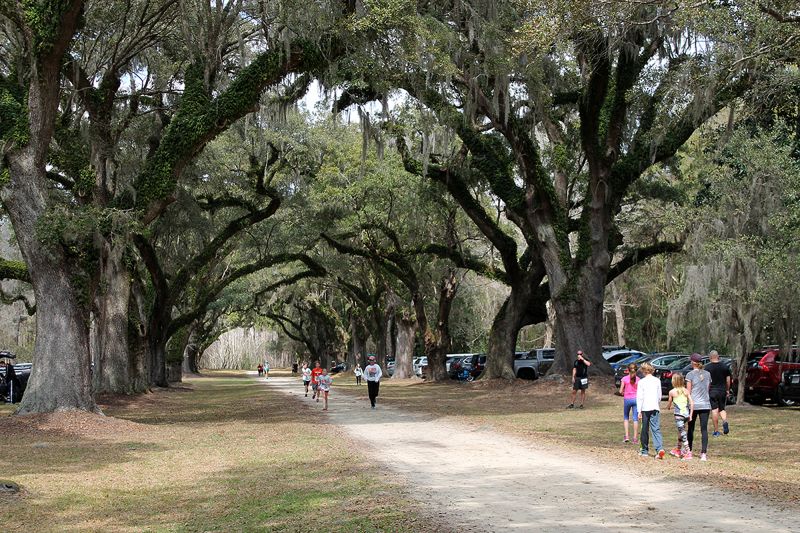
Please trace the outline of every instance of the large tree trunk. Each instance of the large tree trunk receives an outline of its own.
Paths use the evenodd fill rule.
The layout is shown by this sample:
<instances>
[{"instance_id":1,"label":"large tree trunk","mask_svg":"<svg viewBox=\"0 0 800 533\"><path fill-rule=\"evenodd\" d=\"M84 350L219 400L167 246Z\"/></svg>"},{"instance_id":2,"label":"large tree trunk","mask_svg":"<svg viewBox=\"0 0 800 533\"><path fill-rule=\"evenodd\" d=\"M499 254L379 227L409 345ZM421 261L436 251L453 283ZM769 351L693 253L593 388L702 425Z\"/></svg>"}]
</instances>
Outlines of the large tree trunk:
<instances>
[{"instance_id":1,"label":"large tree trunk","mask_svg":"<svg viewBox=\"0 0 800 533\"><path fill-rule=\"evenodd\" d=\"M97 351L94 355L94 386L96 392L131 394L137 392L133 382L133 372L128 343L128 318L130 299L130 276L122 258L126 247L121 243L104 240L101 252L100 279L101 292L96 297L97 306L96 325L94 330L97 340L93 343Z\"/></svg>"},{"instance_id":2,"label":"large tree trunk","mask_svg":"<svg viewBox=\"0 0 800 533\"><path fill-rule=\"evenodd\" d=\"M591 279L579 289L576 297L554 298L553 303L556 313L556 333L557 345L555 361L548 374L570 374L578 350L584 351L584 355L592 364L590 370L594 373L609 374L613 372L611 366L602 356L603 324L603 300L606 272L594 272Z\"/></svg>"},{"instance_id":3,"label":"large tree trunk","mask_svg":"<svg viewBox=\"0 0 800 533\"><path fill-rule=\"evenodd\" d=\"M186 346L184 350L182 364L182 372L184 375L195 374L199 374L198 361L201 354L197 340L197 335L196 328L192 327L189 334Z\"/></svg>"},{"instance_id":4,"label":"large tree trunk","mask_svg":"<svg viewBox=\"0 0 800 533\"><path fill-rule=\"evenodd\" d=\"M617 336L617 344L620 346L626 346L625 330L624 307L624 302L623 297L620 293L615 282L611 282L611 290L613 302L615 321Z\"/></svg>"},{"instance_id":5,"label":"large tree trunk","mask_svg":"<svg viewBox=\"0 0 800 533\"><path fill-rule=\"evenodd\" d=\"M452 304L458 290L458 280L455 269L451 269L442 279L439 290L439 299L436 326L434 332L424 331L424 340L428 365L425 371L427 379L434 381L444 381L449 379L446 368L446 359L451 347L451 336L449 330L449 323Z\"/></svg>"},{"instance_id":6,"label":"large tree trunk","mask_svg":"<svg viewBox=\"0 0 800 533\"><path fill-rule=\"evenodd\" d=\"M2 191L3 203L11 219L20 249L29 271L37 304L36 337L32 372L19 410L20 414L69 410L100 412L93 398L91 388L91 361L89 343L88 313L82 305L71 279L69 262L58 245L46 245L39 240L37 230L40 218L46 211L44 166L37 165L32 149L28 148L9 156L10 168L13 179Z\"/></svg>"},{"instance_id":7,"label":"large tree trunk","mask_svg":"<svg viewBox=\"0 0 800 533\"><path fill-rule=\"evenodd\" d=\"M509 294L495 317L489 335L488 350L486 366L481 379L492 379L496 378L511 379L515 378L513 367L513 358L520 329L525 325L525 319L531 293L530 288L523 284L513 285Z\"/></svg>"},{"instance_id":8,"label":"large tree trunk","mask_svg":"<svg viewBox=\"0 0 800 533\"><path fill-rule=\"evenodd\" d=\"M364 326L358 317L350 316L350 327L351 339L350 348L347 359L348 368L354 368L357 363L363 366L365 363L366 351L367 333Z\"/></svg>"},{"instance_id":9,"label":"large tree trunk","mask_svg":"<svg viewBox=\"0 0 800 533\"><path fill-rule=\"evenodd\" d=\"M414 377L413 364L414 350L416 334L416 320L403 311L395 320L397 334L396 339L395 370L392 379L404 379Z\"/></svg>"}]
</instances>

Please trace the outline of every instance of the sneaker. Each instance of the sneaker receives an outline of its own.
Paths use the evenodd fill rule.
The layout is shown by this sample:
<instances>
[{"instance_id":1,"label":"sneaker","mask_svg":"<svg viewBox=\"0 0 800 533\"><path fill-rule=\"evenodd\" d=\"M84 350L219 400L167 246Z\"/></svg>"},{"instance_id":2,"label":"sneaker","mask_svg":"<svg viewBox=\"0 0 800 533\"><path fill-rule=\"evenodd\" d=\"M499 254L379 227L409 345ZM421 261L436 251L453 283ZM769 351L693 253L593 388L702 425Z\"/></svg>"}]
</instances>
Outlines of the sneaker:
<instances>
[{"instance_id":1,"label":"sneaker","mask_svg":"<svg viewBox=\"0 0 800 533\"><path fill-rule=\"evenodd\" d=\"M726 421L724 422L723 423L723 434L725 435L729 434L729 425L727 421Z\"/></svg>"},{"instance_id":2,"label":"sneaker","mask_svg":"<svg viewBox=\"0 0 800 533\"><path fill-rule=\"evenodd\" d=\"M623 442L624 443L630 443L630 441L629 437L625 436L627 437L624 437Z\"/></svg>"},{"instance_id":3,"label":"sneaker","mask_svg":"<svg viewBox=\"0 0 800 533\"><path fill-rule=\"evenodd\" d=\"M721 436L721 433L718 431L714 431L712 434L713 437L717 437Z\"/></svg>"},{"instance_id":4,"label":"sneaker","mask_svg":"<svg viewBox=\"0 0 800 533\"><path fill-rule=\"evenodd\" d=\"M584 407L584 406L582 403L579 407L579 409L583 409Z\"/></svg>"},{"instance_id":5,"label":"sneaker","mask_svg":"<svg viewBox=\"0 0 800 533\"><path fill-rule=\"evenodd\" d=\"M316 402L319 402L319 398L316 398Z\"/></svg>"},{"instance_id":6,"label":"sneaker","mask_svg":"<svg viewBox=\"0 0 800 533\"><path fill-rule=\"evenodd\" d=\"M701 453L700 461L707 461L707 454L705 453Z\"/></svg>"},{"instance_id":7,"label":"sneaker","mask_svg":"<svg viewBox=\"0 0 800 533\"><path fill-rule=\"evenodd\" d=\"M573 405L572 403L568 405L567 408L567 409L571 409L574 408L574 403Z\"/></svg>"},{"instance_id":8,"label":"sneaker","mask_svg":"<svg viewBox=\"0 0 800 533\"><path fill-rule=\"evenodd\" d=\"M678 448L674 448L669 452L670 454L671 455L675 457L680 457L681 455L680 451Z\"/></svg>"},{"instance_id":9,"label":"sneaker","mask_svg":"<svg viewBox=\"0 0 800 533\"><path fill-rule=\"evenodd\" d=\"M688 452L682 456L681 460L691 460L693 457L691 451Z\"/></svg>"},{"instance_id":10,"label":"sneaker","mask_svg":"<svg viewBox=\"0 0 800 533\"><path fill-rule=\"evenodd\" d=\"M658 459L663 459L665 455L666 451L662 449L658 451L657 456Z\"/></svg>"},{"instance_id":11,"label":"sneaker","mask_svg":"<svg viewBox=\"0 0 800 533\"><path fill-rule=\"evenodd\" d=\"M633 444L638 444L638 438L634 437L632 441Z\"/></svg>"},{"instance_id":12,"label":"sneaker","mask_svg":"<svg viewBox=\"0 0 800 533\"><path fill-rule=\"evenodd\" d=\"M648 457L649 455L648 451L646 450L641 450L639 453L640 456L643 457Z\"/></svg>"},{"instance_id":13,"label":"sneaker","mask_svg":"<svg viewBox=\"0 0 800 533\"><path fill-rule=\"evenodd\" d=\"M305 397L308 397L308 395L309 394L305 393Z\"/></svg>"},{"instance_id":14,"label":"sneaker","mask_svg":"<svg viewBox=\"0 0 800 533\"><path fill-rule=\"evenodd\" d=\"M375 405L373 405L370 407L374 410L376 408Z\"/></svg>"}]
</instances>

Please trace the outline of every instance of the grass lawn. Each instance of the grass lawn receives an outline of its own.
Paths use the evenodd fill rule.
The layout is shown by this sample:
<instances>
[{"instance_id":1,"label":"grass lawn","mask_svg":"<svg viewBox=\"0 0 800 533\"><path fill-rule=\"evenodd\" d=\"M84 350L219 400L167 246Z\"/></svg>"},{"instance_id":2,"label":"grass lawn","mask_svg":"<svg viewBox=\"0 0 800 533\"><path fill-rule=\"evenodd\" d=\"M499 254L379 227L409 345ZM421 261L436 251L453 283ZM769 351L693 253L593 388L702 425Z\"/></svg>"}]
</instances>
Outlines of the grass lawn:
<instances>
[{"instance_id":1,"label":"grass lawn","mask_svg":"<svg viewBox=\"0 0 800 533\"><path fill-rule=\"evenodd\" d=\"M776 503L796 508L800 506L800 408L780 408L773 406L730 406L728 412L732 432L727 436L709 438L709 462L682 462L675 458L659 461L637 458L633 444L623 444L622 398L614 394L613 381L593 379L589 391L585 410L566 410L570 388L568 384L542 380L504 384L479 382L431 384L416 380L395 381L387 379L381 381L380 402L459 421L476 427L491 428L529 440L564 447L586 456L587 462L595 457L638 470L642 468L668 476L688 476L695 481L704 481L721 487L753 493ZM662 432L667 450L673 448L677 437L672 414L662 409ZM335 378L334 389L356 391L357 387L350 373ZM696 438L699 447L700 433L698 424ZM696 476L698 468L706 475Z\"/></svg>"},{"instance_id":2,"label":"grass lawn","mask_svg":"<svg viewBox=\"0 0 800 533\"><path fill-rule=\"evenodd\" d=\"M27 417L10 417L11 406L0 406L0 447L3 451L0 479L16 481L23 489L19 495L0 495L0 523L3 531L439 531L415 512L415 505L387 474L375 474L349 440L334 427L323 423L320 411L312 411L242 375L216 373L209 377L191 379L180 387L132 398L110 398L102 404L107 417L73 413Z\"/></svg>"}]
</instances>

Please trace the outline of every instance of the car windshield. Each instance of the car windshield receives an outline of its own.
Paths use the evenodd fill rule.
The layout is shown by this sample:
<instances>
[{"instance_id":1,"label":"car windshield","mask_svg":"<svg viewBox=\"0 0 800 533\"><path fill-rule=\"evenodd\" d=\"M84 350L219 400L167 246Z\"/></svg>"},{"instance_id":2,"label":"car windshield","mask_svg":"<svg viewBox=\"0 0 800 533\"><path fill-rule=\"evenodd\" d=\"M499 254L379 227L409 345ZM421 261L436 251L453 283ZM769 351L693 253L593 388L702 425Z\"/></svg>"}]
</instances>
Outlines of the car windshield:
<instances>
[{"instance_id":1,"label":"car windshield","mask_svg":"<svg viewBox=\"0 0 800 533\"><path fill-rule=\"evenodd\" d=\"M620 352L622 353L615 354L609 357L607 360L609 363L618 362L624 359L631 357L631 353L629 352Z\"/></svg>"}]
</instances>

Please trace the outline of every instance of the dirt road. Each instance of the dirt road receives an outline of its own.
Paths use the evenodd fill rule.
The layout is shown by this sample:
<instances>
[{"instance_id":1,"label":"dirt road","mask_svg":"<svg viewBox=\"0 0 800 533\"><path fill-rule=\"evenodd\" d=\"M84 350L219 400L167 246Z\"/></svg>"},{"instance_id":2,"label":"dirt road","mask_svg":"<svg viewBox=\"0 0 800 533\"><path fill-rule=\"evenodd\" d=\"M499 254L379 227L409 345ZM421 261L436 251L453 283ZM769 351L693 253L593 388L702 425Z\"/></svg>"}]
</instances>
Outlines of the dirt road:
<instances>
[{"instance_id":1,"label":"dirt road","mask_svg":"<svg viewBox=\"0 0 800 533\"><path fill-rule=\"evenodd\" d=\"M739 494L732 494L710 488L691 479L682 482L646 473L648 464L656 459L637 458L632 452L633 470L605 463L588 453L582 456L531 444L494 431L491 427L471 428L381 405L375 410L370 409L365 387L363 398L340 393L333 387L330 411L321 414L331 423L339 426L365 445L365 451L407 480L412 495L421 501L430 514L459 531L620 531L634 528L641 531L689 531L701 528L713 532L787 532L800 530L796 515ZM267 385L303 402L312 402L303 396L300 382L293 378L269 378ZM697 462L697 479L714 474L713 464ZM312 408L321 408L321 404L313 403Z\"/></svg>"}]
</instances>

